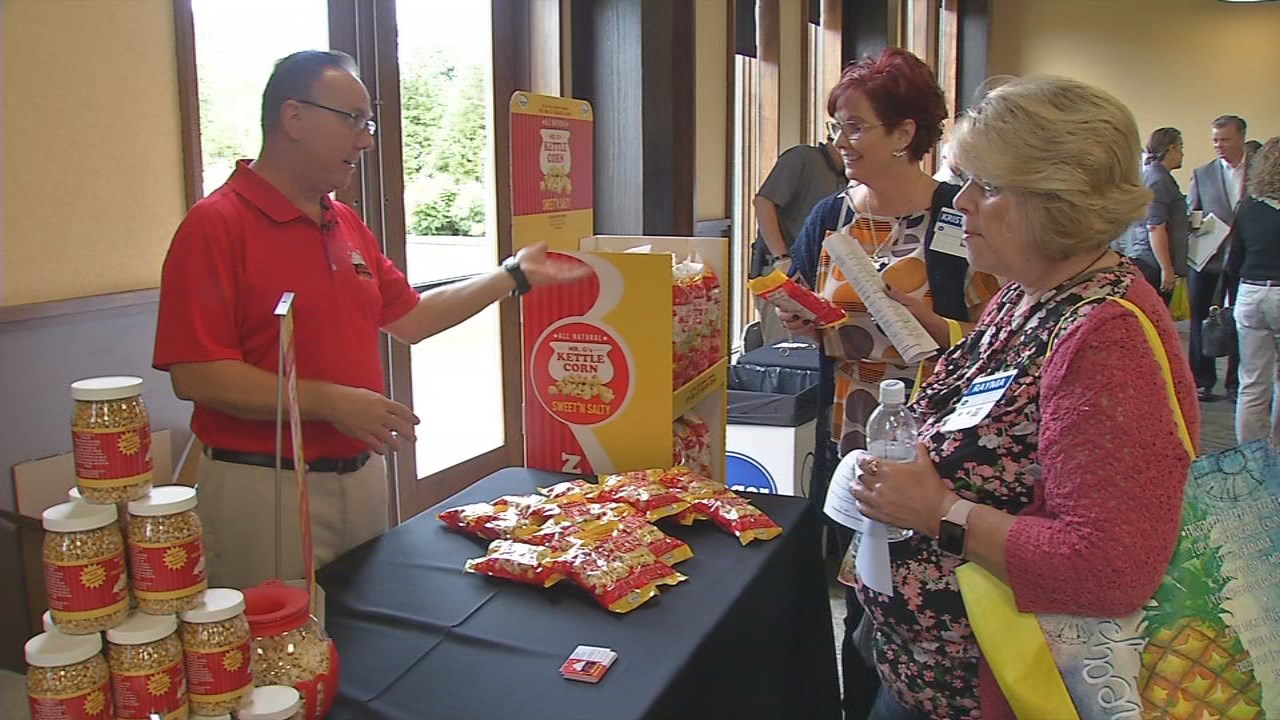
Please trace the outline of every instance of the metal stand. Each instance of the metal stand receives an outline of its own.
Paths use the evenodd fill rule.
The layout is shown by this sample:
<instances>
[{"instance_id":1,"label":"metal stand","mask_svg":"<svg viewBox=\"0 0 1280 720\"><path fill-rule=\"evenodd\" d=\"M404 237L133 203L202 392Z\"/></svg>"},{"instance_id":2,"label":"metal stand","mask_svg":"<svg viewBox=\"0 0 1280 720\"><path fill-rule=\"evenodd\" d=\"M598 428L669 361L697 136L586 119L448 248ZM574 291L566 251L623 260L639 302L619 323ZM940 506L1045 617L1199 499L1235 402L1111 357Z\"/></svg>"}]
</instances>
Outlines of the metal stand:
<instances>
[{"instance_id":1,"label":"metal stand","mask_svg":"<svg viewBox=\"0 0 1280 720\"><path fill-rule=\"evenodd\" d=\"M282 466L285 376L285 319L290 311L294 293L287 292L282 294L273 314L279 318L280 328L278 344L278 361L276 383L275 460L274 474L275 518L274 577L282 578L281 557L283 541L282 486Z\"/></svg>"}]
</instances>

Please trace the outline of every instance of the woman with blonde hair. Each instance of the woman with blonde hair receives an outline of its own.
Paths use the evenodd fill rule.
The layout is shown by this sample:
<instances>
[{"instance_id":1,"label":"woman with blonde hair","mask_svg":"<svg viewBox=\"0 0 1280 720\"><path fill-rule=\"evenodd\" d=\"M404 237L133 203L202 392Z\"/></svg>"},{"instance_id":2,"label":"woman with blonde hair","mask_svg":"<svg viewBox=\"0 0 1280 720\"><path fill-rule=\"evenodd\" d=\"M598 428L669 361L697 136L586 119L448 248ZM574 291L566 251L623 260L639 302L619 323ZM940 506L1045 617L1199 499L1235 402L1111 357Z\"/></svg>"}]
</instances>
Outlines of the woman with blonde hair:
<instances>
[{"instance_id":1,"label":"woman with blonde hair","mask_svg":"<svg viewBox=\"0 0 1280 720\"><path fill-rule=\"evenodd\" d=\"M911 406L921 426L916 461L885 463L860 452L845 459L859 471L852 490L865 515L916 534L889 547L893 595L880 594L859 581L858 595L874 625L874 657L884 685L871 718L1013 718L1012 710L981 657L958 589L955 568L969 560L1010 585L1020 611L1114 618L1135 611L1150 598L1162 577L1177 539L1182 493L1189 462L1161 369L1136 315L1108 298L1125 299L1149 318L1168 357L1180 356L1180 341L1160 298L1131 262L1109 249L1110 241L1142 216L1151 197L1140 176L1138 131L1132 114L1110 94L1075 80L1025 77L996 87L959 119L953 141L953 161L968 178L955 203L965 217L965 246L972 267L1009 280L968 335L945 354ZM1172 362L1171 373L1188 432L1198 438L1199 418L1194 384L1186 363ZM979 415L953 413L963 395L976 388L1002 388Z\"/></svg>"},{"instance_id":2,"label":"woman with blonde hair","mask_svg":"<svg viewBox=\"0 0 1280 720\"><path fill-rule=\"evenodd\" d=\"M1232 229L1233 239L1228 261L1228 274L1240 278L1234 314L1240 352L1240 387L1235 419L1237 439L1240 444L1268 436L1276 426L1273 420L1273 398L1277 383L1277 357L1280 353L1280 137L1273 137L1250 159L1249 196L1240 204Z\"/></svg>"}]
</instances>

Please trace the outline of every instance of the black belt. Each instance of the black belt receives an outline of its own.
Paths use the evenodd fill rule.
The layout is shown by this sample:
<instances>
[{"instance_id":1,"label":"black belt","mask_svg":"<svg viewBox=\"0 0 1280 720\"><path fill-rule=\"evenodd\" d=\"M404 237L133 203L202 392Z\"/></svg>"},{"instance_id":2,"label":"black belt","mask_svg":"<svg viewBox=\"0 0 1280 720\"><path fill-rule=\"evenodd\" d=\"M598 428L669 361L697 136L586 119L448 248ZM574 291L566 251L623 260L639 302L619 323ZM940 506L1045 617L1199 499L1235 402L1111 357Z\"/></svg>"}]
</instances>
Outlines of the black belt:
<instances>
[{"instance_id":1,"label":"black belt","mask_svg":"<svg viewBox=\"0 0 1280 720\"><path fill-rule=\"evenodd\" d=\"M350 458L317 458L307 463L307 467L310 472L344 474L353 473L361 469L370 460L371 454L367 452ZM276 468L276 460L275 455L227 450L205 447L205 455L214 460L218 461L269 468ZM280 468L291 471L295 468L293 460L286 457L280 459Z\"/></svg>"},{"instance_id":2,"label":"black belt","mask_svg":"<svg viewBox=\"0 0 1280 720\"><path fill-rule=\"evenodd\" d=\"M1240 282L1247 285L1265 287L1280 287L1280 280L1263 280L1241 279Z\"/></svg>"}]
</instances>

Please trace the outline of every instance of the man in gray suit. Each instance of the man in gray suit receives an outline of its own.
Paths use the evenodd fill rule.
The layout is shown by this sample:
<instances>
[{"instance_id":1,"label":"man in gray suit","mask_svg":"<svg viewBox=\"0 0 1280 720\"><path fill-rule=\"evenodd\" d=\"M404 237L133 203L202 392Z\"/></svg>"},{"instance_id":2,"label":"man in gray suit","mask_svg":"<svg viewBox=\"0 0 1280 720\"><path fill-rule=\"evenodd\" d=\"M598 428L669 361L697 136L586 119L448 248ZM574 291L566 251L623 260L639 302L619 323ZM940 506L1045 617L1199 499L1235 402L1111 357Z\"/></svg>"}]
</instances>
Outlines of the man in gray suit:
<instances>
[{"instance_id":1,"label":"man in gray suit","mask_svg":"<svg viewBox=\"0 0 1280 720\"><path fill-rule=\"evenodd\" d=\"M1247 125L1243 118L1233 115L1223 115L1214 120L1212 138L1217 158L1194 170L1187 202L1190 210L1214 214L1218 220L1230 224L1234 222L1236 209L1245 194L1244 185L1247 167L1245 143ZM1217 286L1225 271L1225 256L1230 243L1226 241L1200 271L1191 268L1188 274L1188 292L1191 320L1189 359L1201 401L1210 401L1218 399L1212 392L1217 382L1216 359L1202 355L1201 323L1207 317ZM1238 388L1238 352L1233 350L1228 359L1227 375L1224 384L1228 397L1234 401ZM1234 294L1234 278L1226 277L1225 282L1227 294Z\"/></svg>"}]
</instances>

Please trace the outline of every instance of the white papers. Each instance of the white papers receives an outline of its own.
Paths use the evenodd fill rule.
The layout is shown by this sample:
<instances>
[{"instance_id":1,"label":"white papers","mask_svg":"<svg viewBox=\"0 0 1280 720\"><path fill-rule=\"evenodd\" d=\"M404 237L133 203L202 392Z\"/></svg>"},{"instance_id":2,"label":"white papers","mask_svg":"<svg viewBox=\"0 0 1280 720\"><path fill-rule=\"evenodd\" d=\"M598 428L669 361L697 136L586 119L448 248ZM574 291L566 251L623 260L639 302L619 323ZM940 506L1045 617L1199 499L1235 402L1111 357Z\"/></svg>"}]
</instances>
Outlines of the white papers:
<instances>
[{"instance_id":1,"label":"white papers","mask_svg":"<svg viewBox=\"0 0 1280 720\"><path fill-rule=\"evenodd\" d=\"M824 506L824 513L833 520L855 531L861 532L866 518L856 509L857 502L852 493L852 485L858 474L858 469L853 459L855 453L849 453L842 460L833 474L827 490Z\"/></svg>"},{"instance_id":2,"label":"white papers","mask_svg":"<svg viewBox=\"0 0 1280 720\"><path fill-rule=\"evenodd\" d=\"M859 577L863 584L881 594L892 597L894 593L886 526L880 522L869 519L865 521L863 536L858 548L855 566Z\"/></svg>"},{"instance_id":3,"label":"white papers","mask_svg":"<svg viewBox=\"0 0 1280 720\"><path fill-rule=\"evenodd\" d=\"M907 363L918 363L937 351L940 347L914 316L904 306L890 298L884 291L884 284L873 262L856 240L844 233L831 233L824 242L824 246L847 280L860 297L879 326Z\"/></svg>"},{"instance_id":4,"label":"white papers","mask_svg":"<svg viewBox=\"0 0 1280 720\"><path fill-rule=\"evenodd\" d=\"M1192 233L1189 238L1188 265L1198 271L1202 270L1209 261L1216 253L1229 234L1231 228L1229 224L1220 220L1211 213L1205 213L1200 228Z\"/></svg>"},{"instance_id":5,"label":"white papers","mask_svg":"<svg viewBox=\"0 0 1280 720\"><path fill-rule=\"evenodd\" d=\"M833 520L862 534L859 542L855 564L857 573L863 584L879 593L890 596L894 594L886 526L882 523L865 517L857 509L857 503L852 494L852 483L861 474L855 459L856 452L845 456L833 474L826 496L824 513Z\"/></svg>"}]
</instances>

